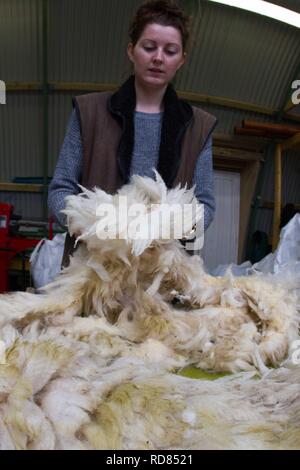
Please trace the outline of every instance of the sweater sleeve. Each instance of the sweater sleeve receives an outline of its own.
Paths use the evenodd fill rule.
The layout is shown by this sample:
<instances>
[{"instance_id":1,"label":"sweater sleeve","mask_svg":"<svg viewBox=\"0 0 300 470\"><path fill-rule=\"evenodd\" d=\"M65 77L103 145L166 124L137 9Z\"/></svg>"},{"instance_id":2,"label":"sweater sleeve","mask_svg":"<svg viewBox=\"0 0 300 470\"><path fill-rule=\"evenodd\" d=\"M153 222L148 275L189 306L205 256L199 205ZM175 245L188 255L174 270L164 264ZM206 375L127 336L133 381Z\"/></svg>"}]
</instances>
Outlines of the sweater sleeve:
<instances>
[{"instance_id":1,"label":"sweater sleeve","mask_svg":"<svg viewBox=\"0 0 300 470\"><path fill-rule=\"evenodd\" d=\"M78 194L80 190L78 186L80 182L82 173L82 157L83 153L82 148L82 142L80 130L80 126L77 114L74 108L69 119L67 129L60 152L53 178L49 186L48 199L48 205L50 213L54 216L55 220L66 229L66 216L60 212L65 206L65 197L69 195L74 195Z\"/></svg>"},{"instance_id":2,"label":"sweater sleeve","mask_svg":"<svg viewBox=\"0 0 300 470\"><path fill-rule=\"evenodd\" d=\"M201 152L197 160L194 174L193 179L193 185L195 185L195 195L199 202L204 204L204 230L206 230L212 221L214 216L215 210L214 185L213 176L212 147L212 137L210 137L207 142L205 146Z\"/></svg>"}]
</instances>

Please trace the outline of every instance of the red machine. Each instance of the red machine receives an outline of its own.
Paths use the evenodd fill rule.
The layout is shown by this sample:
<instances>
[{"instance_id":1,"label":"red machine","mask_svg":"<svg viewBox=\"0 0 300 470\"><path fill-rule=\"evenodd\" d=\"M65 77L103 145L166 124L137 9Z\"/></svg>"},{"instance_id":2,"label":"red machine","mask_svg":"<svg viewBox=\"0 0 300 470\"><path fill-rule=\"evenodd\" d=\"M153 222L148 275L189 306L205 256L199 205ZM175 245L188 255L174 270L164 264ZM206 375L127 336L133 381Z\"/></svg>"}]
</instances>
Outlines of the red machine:
<instances>
[{"instance_id":1,"label":"red machine","mask_svg":"<svg viewBox=\"0 0 300 470\"><path fill-rule=\"evenodd\" d=\"M39 241L39 239L22 238L21 236L12 236L10 228L11 220L14 218L13 213L14 208L12 205L4 203L0 203L0 293L6 292L9 288L8 283L8 270L11 259L19 253L21 253L28 249L35 247Z\"/></svg>"}]
</instances>

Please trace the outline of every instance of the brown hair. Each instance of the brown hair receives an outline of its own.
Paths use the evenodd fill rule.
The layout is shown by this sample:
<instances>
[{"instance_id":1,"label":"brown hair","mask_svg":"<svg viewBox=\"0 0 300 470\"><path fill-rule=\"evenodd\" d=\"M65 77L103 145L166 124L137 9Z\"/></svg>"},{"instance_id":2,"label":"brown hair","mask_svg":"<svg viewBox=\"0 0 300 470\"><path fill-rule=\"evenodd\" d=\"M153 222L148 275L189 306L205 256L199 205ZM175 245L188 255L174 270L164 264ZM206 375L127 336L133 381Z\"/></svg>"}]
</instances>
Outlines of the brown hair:
<instances>
[{"instance_id":1,"label":"brown hair","mask_svg":"<svg viewBox=\"0 0 300 470\"><path fill-rule=\"evenodd\" d=\"M147 25L151 23L156 23L165 26L174 26L181 34L183 51L185 51L187 47L189 36L189 17L185 15L183 11L175 0L147 0L140 6L132 20L129 29L129 35L133 46L135 46Z\"/></svg>"}]
</instances>

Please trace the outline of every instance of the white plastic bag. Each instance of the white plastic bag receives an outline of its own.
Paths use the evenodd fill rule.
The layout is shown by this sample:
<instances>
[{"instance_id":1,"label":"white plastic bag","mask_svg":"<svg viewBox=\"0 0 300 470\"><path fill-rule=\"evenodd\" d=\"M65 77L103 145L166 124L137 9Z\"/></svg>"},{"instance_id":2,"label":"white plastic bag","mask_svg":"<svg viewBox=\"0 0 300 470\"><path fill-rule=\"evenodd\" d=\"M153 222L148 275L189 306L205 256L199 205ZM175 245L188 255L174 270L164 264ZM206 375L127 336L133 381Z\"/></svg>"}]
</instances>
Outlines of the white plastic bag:
<instances>
[{"instance_id":1,"label":"white plastic bag","mask_svg":"<svg viewBox=\"0 0 300 470\"><path fill-rule=\"evenodd\" d=\"M40 241L32 253L30 259L30 270L34 285L35 288L39 288L44 286L54 280L61 270L61 264L63 255L66 233L62 234L57 234L51 241L45 238Z\"/></svg>"},{"instance_id":2,"label":"white plastic bag","mask_svg":"<svg viewBox=\"0 0 300 470\"><path fill-rule=\"evenodd\" d=\"M288 266L297 266L299 270L300 254L300 214L296 214L281 231L279 244L275 252L268 255L260 261L253 265L252 269L256 272L271 273L278 273Z\"/></svg>"},{"instance_id":3,"label":"white plastic bag","mask_svg":"<svg viewBox=\"0 0 300 470\"><path fill-rule=\"evenodd\" d=\"M286 226L282 228L280 235L280 240L277 248L274 253L270 253L261 260L253 265L252 266L250 261L246 261L240 265L233 264L221 265L218 266L209 272L212 276L224 276L229 269L235 276L240 276L256 274L271 274L276 275L282 273L282 278L286 280L289 278L293 278L300 281L300 214L296 214L289 222Z\"/></svg>"},{"instance_id":4,"label":"white plastic bag","mask_svg":"<svg viewBox=\"0 0 300 470\"><path fill-rule=\"evenodd\" d=\"M245 261L245 262L239 265L238 265L234 263L222 265L217 266L217 267L212 270L209 271L209 274L216 277L219 276L225 276L227 272L231 272L234 276L243 276L248 275L248 271L252 266L251 262L249 261Z\"/></svg>"}]
</instances>

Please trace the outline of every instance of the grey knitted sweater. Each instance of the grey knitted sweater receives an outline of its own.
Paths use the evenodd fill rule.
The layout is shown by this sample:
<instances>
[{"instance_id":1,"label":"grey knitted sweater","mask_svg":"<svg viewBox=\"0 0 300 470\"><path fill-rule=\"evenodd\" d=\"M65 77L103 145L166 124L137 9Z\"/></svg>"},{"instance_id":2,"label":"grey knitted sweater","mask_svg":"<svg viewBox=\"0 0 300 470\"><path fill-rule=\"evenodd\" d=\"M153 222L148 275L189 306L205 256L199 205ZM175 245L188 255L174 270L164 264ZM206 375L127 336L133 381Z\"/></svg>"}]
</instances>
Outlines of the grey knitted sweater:
<instances>
[{"instance_id":1,"label":"grey knitted sweater","mask_svg":"<svg viewBox=\"0 0 300 470\"><path fill-rule=\"evenodd\" d=\"M65 204L64 200L66 196L79 193L79 189L78 184L81 180L83 155L82 144L79 121L75 110L73 110L69 122L55 171L54 175L49 187L48 202L50 212L61 226L65 227L66 220L65 215L59 212L64 208ZM141 112L135 112L134 129L134 148L131 162L130 175L137 174L144 176L154 177L153 168L157 167L159 152L162 121L163 113L150 114ZM211 136L198 158L193 179L193 184L195 184L195 194L200 203L204 203L204 227L206 230L213 218L215 210L215 202L213 190L212 147L212 140Z\"/></svg>"}]
</instances>

